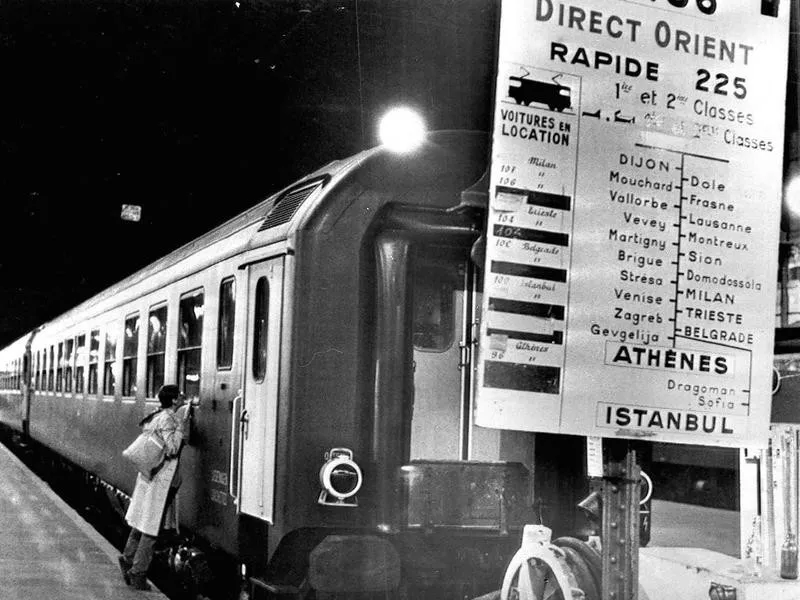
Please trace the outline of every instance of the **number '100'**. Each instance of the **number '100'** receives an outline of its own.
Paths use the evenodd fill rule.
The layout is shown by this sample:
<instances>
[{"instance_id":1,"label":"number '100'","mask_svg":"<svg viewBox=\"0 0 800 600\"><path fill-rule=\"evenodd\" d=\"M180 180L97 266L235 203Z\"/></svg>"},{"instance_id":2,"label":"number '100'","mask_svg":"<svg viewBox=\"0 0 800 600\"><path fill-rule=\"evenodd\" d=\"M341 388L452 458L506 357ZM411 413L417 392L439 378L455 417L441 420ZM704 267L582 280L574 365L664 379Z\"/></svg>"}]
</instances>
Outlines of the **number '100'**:
<instances>
[{"instance_id":1,"label":"number '100'","mask_svg":"<svg viewBox=\"0 0 800 600\"><path fill-rule=\"evenodd\" d=\"M717 6L716 0L696 0L697 8L703 13L707 15L714 14ZM675 7L682 8L686 7L689 3L689 0L668 0L669 4Z\"/></svg>"}]
</instances>

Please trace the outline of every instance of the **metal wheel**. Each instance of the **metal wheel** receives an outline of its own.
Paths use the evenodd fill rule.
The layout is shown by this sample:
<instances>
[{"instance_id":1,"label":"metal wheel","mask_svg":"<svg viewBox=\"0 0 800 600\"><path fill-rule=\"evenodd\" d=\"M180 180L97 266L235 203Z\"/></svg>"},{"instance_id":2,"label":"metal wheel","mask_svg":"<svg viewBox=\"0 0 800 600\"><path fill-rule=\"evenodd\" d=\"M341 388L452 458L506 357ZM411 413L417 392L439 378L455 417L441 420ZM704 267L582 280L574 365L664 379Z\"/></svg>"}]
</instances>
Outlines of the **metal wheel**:
<instances>
[{"instance_id":1,"label":"metal wheel","mask_svg":"<svg viewBox=\"0 0 800 600\"><path fill-rule=\"evenodd\" d=\"M518 569L516 576L512 580L508 595L508 600L564 600L565 596L552 570L544 563L537 559L531 559ZM568 600L573 600L571 595Z\"/></svg>"},{"instance_id":2,"label":"metal wheel","mask_svg":"<svg viewBox=\"0 0 800 600\"><path fill-rule=\"evenodd\" d=\"M586 597L568 563L568 557L564 549L550 543L551 532L548 527L527 525L523 533L523 541L521 547L511 560L506 572L501 591L500 600L578 600Z\"/></svg>"}]
</instances>

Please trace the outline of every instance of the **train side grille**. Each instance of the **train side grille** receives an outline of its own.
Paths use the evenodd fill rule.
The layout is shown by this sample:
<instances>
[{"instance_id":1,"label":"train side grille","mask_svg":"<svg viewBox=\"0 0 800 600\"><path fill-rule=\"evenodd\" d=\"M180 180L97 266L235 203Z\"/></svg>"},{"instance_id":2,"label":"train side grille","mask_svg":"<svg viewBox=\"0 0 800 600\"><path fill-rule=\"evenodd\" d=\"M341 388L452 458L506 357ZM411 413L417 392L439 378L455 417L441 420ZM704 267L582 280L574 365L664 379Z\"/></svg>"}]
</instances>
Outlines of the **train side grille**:
<instances>
[{"instance_id":1,"label":"train side grille","mask_svg":"<svg viewBox=\"0 0 800 600\"><path fill-rule=\"evenodd\" d=\"M324 185L325 180L319 180L298 189L288 191L277 199L259 228L258 231L263 231L289 222L303 202Z\"/></svg>"}]
</instances>

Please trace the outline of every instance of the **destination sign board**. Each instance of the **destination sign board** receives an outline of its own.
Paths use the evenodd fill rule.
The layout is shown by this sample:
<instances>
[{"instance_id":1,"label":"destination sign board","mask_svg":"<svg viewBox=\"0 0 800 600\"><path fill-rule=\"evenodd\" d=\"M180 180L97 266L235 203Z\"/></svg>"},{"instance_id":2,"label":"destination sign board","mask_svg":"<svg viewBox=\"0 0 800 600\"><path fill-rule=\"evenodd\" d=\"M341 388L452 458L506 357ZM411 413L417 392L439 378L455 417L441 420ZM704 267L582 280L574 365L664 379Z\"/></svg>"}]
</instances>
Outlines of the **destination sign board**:
<instances>
[{"instance_id":1,"label":"destination sign board","mask_svg":"<svg viewBox=\"0 0 800 600\"><path fill-rule=\"evenodd\" d=\"M754 0L574 0L503 0L494 116L484 296L475 422L489 427L727 446L762 445L768 440L788 45L788 3L764 3Z\"/></svg>"}]
</instances>

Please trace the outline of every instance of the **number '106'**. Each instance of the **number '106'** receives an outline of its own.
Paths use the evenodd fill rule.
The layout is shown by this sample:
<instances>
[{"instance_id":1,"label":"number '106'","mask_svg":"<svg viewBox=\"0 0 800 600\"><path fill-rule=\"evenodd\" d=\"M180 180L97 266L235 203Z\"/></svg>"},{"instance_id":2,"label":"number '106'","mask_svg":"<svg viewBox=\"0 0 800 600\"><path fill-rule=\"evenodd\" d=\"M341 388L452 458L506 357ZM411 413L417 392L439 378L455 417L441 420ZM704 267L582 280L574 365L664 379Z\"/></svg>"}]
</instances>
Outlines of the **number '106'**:
<instances>
[{"instance_id":1,"label":"number '106'","mask_svg":"<svg viewBox=\"0 0 800 600\"><path fill-rule=\"evenodd\" d=\"M709 15L714 14L717 6L716 0L695 0L698 9L704 14ZM669 4L678 8L684 8L689 4L689 0L668 0Z\"/></svg>"}]
</instances>

